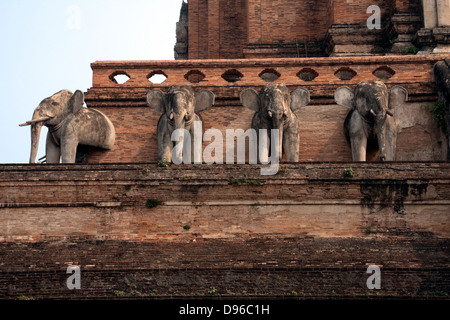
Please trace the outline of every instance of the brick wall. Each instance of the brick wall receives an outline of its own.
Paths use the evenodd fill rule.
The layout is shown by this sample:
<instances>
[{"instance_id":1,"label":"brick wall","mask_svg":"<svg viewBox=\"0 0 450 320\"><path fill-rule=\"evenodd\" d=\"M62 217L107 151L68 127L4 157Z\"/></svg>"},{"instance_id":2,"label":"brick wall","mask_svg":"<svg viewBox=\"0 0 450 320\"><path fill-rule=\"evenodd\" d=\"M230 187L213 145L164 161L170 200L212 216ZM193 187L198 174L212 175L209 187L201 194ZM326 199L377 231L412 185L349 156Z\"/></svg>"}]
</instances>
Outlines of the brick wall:
<instances>
[{"instance_id":1,"label":"brick wall","mask_svg":"<svg viewBox=\"0 0 450 320\"><path fill-rule=\"evenodd\" d=\"M247 37L246 0L214 0L210 1L202 0L191 0L189 4L189 59L212 59L239 58L243 58L243 47L247 42Z\"/></svg>"},{"instance_id":2,"label":"brick wall","mask_svg":"<svg viewBox=\"0 0 450 320\"><path fill-rule=\"evenodd\" d=\"M396 11L402 13L406 12L413 13L421 13L422 7L421 1L419 0L392 0L395 5Z\"/></svg>"},{"instance_id":3,"label":"brick wall","mask_svg":"<svg viewBox=\"0 0 450 320\"><path fill-rule=\"evenodd\" d=\"M395 12L415 14L420 14L421 8L420 0L366 0L362 1L352 0L317 1L309 0L215 0L211 1L199 0L191 0L189 4L189 59L246 58L270 56L277 57L285 57L292 56L296 53L280 49L286 46L302 44L302 51L304 43L322 42L326 37L328 29L333 25L365 25L371 13L367 13L367 8L372 5L380 6L383 23L382 27L386 27L386 23ZM321 52L309 49L310 56L319 56Z\"/></svg>"},{"instance_id":4,"label":"brick wall","mask_svg":"<svg viewBox=\"0 0 450 320\"><path fill-rule=\"evenodd\" d=\"M223 59L232 58L243 58L243 48L248 42L247 27L249 22L247 20L247 0L221 0L219 8L220 16L220 21L219 25L220 33L220 53L219 58ZM210 57L210 59L214 57Z\"/></svg>"},{"instance_id":5,"label":"brick wall","mask_svg":"<svg viewBox=\"0 0 450 320\"><path fill-rule=\"evenodd\" d=\"M381 16L382 20L388 19L393 13L394 9L393 0L376 0L378 1L368 0L359 1L355 0L333 0L334 14L334 24L361 24L365 25L368 18L370 17L371 13L367 14L367 8L372 5L376 5L380 7L381 11Z\"/></svg>"},{"instance_id":6,"label":"brick wall","mask_svg":"<svg viewBox=\"0 0 450 320\"><path fill-rule=\"evenodd\" d=\"M249 29L249 43L284 43L322 40L325 36L327 29L330 26L325 22L329 21L330 1L311 1L279 0L272 1L266 0L261 1L249 1L249 17L248 21Z\"/></svg>"},{"instance_id":7,"label":"brick wall","mask_svg":"<svg viewBox=\"0 0 450 320\"><path fill-rule=\"evenodd\" d=\"M448 208L450 196L448 163L395 163L391 164L309 163L301 164L283 165L276 176L261 177L259 165L179 166L174 165L169 168L160 168L155 164L95 165L0 167L0 239L8 241L32 239L61 238L77 236L135 241L174 238L189 239L196 235L205 238L230 238L252 234L283 234L288 235L307 234L320 237L359 237L364 235L367 227L381 234L392 232L408 233L429 232L444 237L449 236ZM244 177L251 181L264 181L260 184L229 184L230 180ZM148 199L162 200L164 204L150 210L145 206ZM354 179L343 179L343 170L350 167L354 170ZM183 231L184 225L190 225L190 232Z\"/></svg>"},{"instance_id":8,"label":"brick wall","mask_svg":"<svg viewBox=\"0 0 450 320\"><path fill-rule=\"evenodd\" d=\"M259 166L175 166L160 168L153 164L24 166L2 165L0 169L0 299L15 299L21 295L36 298L78 299L83 298L132 298L205 297L215 288L217 297L286 297L302 299L329 298L366 299L377 293L378 299L401 298L428 298L450 292L448 260L450 254L448 209L450 196L449 163L406 163L390 164L314 163L281 166L279 175L265 178L264 185L229 185L229 179L243 177L260 180ZM366 289L367 267L374 264L382 267L382 289L376 292ZM68 265L80 265L82 290L69 291L66 286ZM147 208L144 203L150 198L161 200L162 204L154 208ZM353 166L354 178L343 179L343 169ZM122 291L124 296L118 296L116 291Z\"/></svg>"},{"instance_id":9,"label":"brick wall","mask_svg":"<svg viewBox=\"0 0 450 320\"><path fill-rule=\"evenodd\" d=\"M177 241L137 243L118 241L105 241L73 240L69 242L0 243L0 250L5 258L0 268L0 299L15 299L21 295L41 299L76 299L103 298L112 299L211 298L210 290L215 289L215 298L232 299L266 298L271 299L372 299L376 295L376 299L437 299L436 294L448 293L450 271L444 257L448 257L450 245L447 239L433 239L424 237L416 239L332 239L320 239L302 236L293 238L275 237L262 238L255 235L253 238L236 240L208 239L186 242ZM366 284L369 275L365 272L369 264L381 265L382 290L368 290ZM81 290L68 290L66 286L68 276L66 269L70 263L81 267ZM174 311L173 302L166 314ZM121 291L124 296L118 296L116 291Z\"/></svg>"}]
</instances>

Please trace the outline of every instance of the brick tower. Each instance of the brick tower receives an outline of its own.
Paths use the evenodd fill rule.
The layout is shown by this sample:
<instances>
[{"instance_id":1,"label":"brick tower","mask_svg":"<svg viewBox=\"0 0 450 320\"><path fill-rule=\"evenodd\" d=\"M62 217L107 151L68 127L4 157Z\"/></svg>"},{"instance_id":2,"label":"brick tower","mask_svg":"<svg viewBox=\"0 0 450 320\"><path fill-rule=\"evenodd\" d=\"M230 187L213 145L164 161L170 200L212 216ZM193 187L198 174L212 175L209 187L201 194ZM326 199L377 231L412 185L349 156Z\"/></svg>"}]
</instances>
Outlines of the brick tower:
<instances>
[{"instance_id":1,"label":"brick tower","mask_svg":"<svg viewBox=\"0 0 450 320\"><path fill-rule=\"evenodd\" d=\"M448 39L450 19L449 5L444 1L365 0L361 1L335 0L318 1L260 0L190 0L189 5L188 36L188 59L228 59L282 57L301 57L378 55L389 53L399 53L416 48L423 48L428 51L438 46L448 48ZM380 25L368 29L367 20L378 19Z\"/></svg>"}]
</instances>

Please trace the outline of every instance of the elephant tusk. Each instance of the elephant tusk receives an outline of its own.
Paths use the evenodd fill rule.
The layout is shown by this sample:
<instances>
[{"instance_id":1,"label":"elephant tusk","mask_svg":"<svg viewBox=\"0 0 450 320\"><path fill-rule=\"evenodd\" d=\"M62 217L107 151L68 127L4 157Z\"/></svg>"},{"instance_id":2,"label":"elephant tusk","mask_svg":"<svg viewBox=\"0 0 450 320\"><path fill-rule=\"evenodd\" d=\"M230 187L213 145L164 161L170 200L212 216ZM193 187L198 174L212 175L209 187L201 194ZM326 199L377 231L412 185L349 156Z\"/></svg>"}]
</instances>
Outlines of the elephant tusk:
<instances>
[{"instance_id":1,"label":"elephant tusk","mask_svg":"<svg viewBox=\"0 0 450 320\"><path fill-rule=\"evenodd\" d=\"M376 117L376 114L373 109L370 109L370 113L374 116Z\"/></svg>"},{"instance_id":2,"label":"elephant tusk","mask_svg":"<svg viewBox=\"0 0 450 320\"><path fill-rule=\"evenodd\" d=\"M28 122L18 125L21 127L27 126L37 123L46 121L51 119L55 117L43 117L45 118L41 118L34 120L26 121Z\"/></svg>"}]
</instances>

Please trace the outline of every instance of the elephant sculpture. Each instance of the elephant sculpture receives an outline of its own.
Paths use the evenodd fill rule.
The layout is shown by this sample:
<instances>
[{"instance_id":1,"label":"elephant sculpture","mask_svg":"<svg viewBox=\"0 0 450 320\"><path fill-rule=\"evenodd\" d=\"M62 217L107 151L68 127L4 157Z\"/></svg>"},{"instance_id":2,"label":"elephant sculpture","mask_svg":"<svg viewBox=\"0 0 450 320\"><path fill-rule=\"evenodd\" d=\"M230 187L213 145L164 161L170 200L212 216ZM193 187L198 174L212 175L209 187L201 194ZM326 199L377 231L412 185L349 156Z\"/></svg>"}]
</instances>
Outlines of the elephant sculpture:
<instances>
[{"instance_id":1,"label":"elephant sculpture","mask_svg":"<svg viewBox=\"0 0 450 320\"><path fill-rule=\"evenodd\" d=\"M434 78L436 83L437 91L441 100L444 102L445 110L445 117L444 121L445 125L445 132L448 146L447 151L447 160L450 160L450 59L445 59L436 63L434 67Z\"/></svg>"},{"instance_id":2,"label":"elephant sculpture","mask_svg":"<svg viewBox=\"0 0 450 320\"><path fill-rule=\"evenodd\" d=\"M203 122L199 113L213 106L215 99L215 95L208 90L195 91L192 86L174 86L169 88L166 94L157 88L147 93L147 104L158 112L162 113L157 126L158 148L158 161L163 162L173 162L172 151L178 142L181 146L178 156L186 163L197 160L202 159L202 151L195 148L197 146L201 146L203 139L203 126L201 126L201 132L195 132L195 122ZM191 139L187 139L183 136L176 142L172 141L172 136L174 131L179 129L186 130L190 135ZM200 137L200 141L195 140Z\"/></svg>"},{"instance_id":3,"label":"elephant sculpture","mask_svg":"<svg viewBox=\"0 0 450 320\"><path fill-rule=\"evenodd\" d=\"M366 161L368 142L378 148L380 161L394 161L395 157L398 128L398 122L394 115L395 109L403 104L408 99L408 93L403 87L397 86L392 87L390 91L382 81L364 81L359 83L353 91L347 87L341 87L336 90L335 95L335 99L336 103L350 109L344 123L344 133L351 146L353 161Z\"/></svg>"},{"instance_id":4,"label":"elephant sculpture","mask_svg":"<svg viewBox=\"0 0 450 320\"><path fill-rule=\"evenodd\" d=\"M41 129L45 125L48 129L46 144L46 161L48 164L63 163L75 163L78 145L82 145L96 147L110 150L113 146L115 142L115 130L113 124L104 114L97 110L83 107L84 101L84 94L78 90L74 93L67 90L63 90L50 97L43 100L35 110L33 116L32 120L20 125L21 126L31 126L31 144L30 163L35 163L38 148Z\"/></svg>"},{"instance_id":5,"label":"elephant sculpture","mask_svg":"<svg viewBox=\"0 0 450 320\"><path fill-rule=\"evenodd\" d=\"M271 129L278 129L278 140L279 138L278 150L279 158L282 159L284 153L286 162L298 162L299 154L299 128L298 119L294 112L309 104L310 100L310 95L308 91L300 87L291 92L284 84L267 84L258 92L251 88L243 90L240 95L240 100L243 106L251 110L256 111L252 120L252 127L258 134L261 129L267 130L267 147L262 147L263 150L259 150L259 160L265 159L269 155L271 148Z\"/></svg>"}]
</instances>

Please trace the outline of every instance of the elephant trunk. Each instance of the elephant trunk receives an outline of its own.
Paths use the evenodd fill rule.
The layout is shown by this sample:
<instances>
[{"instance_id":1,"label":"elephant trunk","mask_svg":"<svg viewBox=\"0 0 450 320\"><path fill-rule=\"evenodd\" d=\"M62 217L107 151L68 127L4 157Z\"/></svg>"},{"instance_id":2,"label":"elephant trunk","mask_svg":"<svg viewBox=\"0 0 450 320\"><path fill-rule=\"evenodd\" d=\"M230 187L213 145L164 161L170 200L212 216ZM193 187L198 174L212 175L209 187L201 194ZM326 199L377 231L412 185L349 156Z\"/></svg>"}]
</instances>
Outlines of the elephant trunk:
<instances>
[{"instance_id":1,"label":"elephant trunk","mask_svg":"<svg viewBox=\"0 0 450 320\"><path fill-rule=\"evenodd\" d=\"M278 136L279 141L278 148L278 158L280 161L282 157L283 139L283 124L281 124L278 129L278 133L279 137Z\"/></svg>"},{"instance_id":2,"label":"elephant trunk","mask_svg":"<svg viewBox=\"0 0 450 320\"><path fill-rule=\"evenodd\" d=\"M178 156L181 162L182 158L183 160L183 155L184 139L184 131L178 131L180 132L179 139L178 149L176 151L178 152Z\"/></svg>"},{"instance_id":3,"label":"elephant trunk","mask_svg":"<svg viewBox=\"0 0 450 320\"><path fill-rule=\"evenodd\" d=\"M34 164L35 162L39 146L40 134L43 124L42 122L38 122L31 125L31 148L29 164Z\"/></svg>"},{"instance_id":4,"label":"elephant trunk","mask_svg":"<svg viewBox=\"0 0 450 320\"><path fill-rule=\"evenodd\" d=\"M278 154L278 158L280 161L282 157L283 143L283 135L284 123L282 119L276 119L274 116L273 121L273 127L276 131L276 135L275 136L272 132L272 139L278 139L278 145L271 147L272 152L273 151L277 150L276 151ZM276 147L278 149L273 149Z\"/></svg>"},{"instance_id":5,"label":"elephant trunk","mask_svg":"<svg viewBox=\"0 0 450 320\"><path fill-rule=\"evenodd\" d=\"M169 118L169 120L173 123L174 131L176 132L176 136L174 137L176 142L176 149L174 150L177 154L180 160L180 162L183 158L184 141L185 129L185 119L184 114L180 116L181 115L177 115L175 118L172 113Z\"/></svg>"},{"instance_id":6,"label":"elephant trunk","mask_svg":"<svg viewBox=\"0 0 450 320\"><path fill-rule=\"evenodd\" d=\"M380 114L378 115L377 116L376 122L377 128L377 136L379 151L379 155L380 161L385 161L387 156L386 149L386 114L382 115Z\"/></svg>"}]
</instances>

